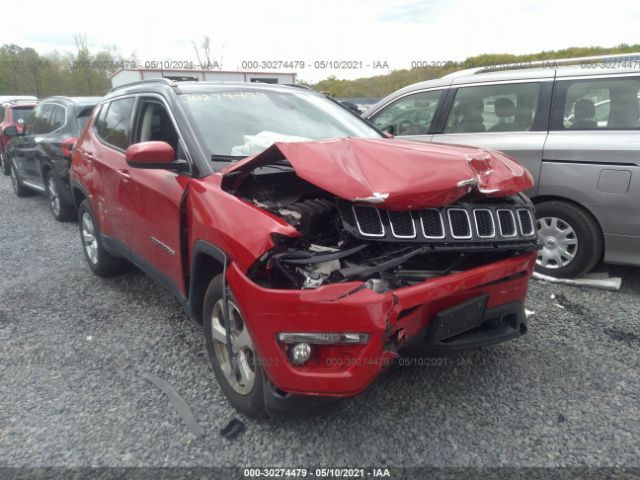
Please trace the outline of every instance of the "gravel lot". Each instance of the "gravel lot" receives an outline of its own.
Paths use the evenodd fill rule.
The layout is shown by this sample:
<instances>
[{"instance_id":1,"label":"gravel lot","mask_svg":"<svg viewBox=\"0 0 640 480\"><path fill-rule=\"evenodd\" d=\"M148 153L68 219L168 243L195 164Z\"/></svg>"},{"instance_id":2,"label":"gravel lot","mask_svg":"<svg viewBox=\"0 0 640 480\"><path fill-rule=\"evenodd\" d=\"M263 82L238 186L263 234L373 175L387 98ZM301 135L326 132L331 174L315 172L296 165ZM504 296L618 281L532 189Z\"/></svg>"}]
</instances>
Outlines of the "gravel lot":
<instances>
[{"instance_id":1,"label":"gravel lot","mask_svg":"<svg viewBox=\"0 0 640 480\"><path fill-rule=\"evenodd\" d=\"M83 260L76 223L60 224L51 217L45 197L18 198L14 195L8 177L1 176L0 187L0 466L340 466L583 466L640 467L640 280L638 268L600 267L624 278L620 293L532 282L527 307L534 311L528 335L515 341L448 359L444 366L405 367L386 375L363 395L345 402L326 415L286 421L253 421L240 417L247 429L233 441L221 437L220 431L237 413L229 407L210 370L200 329L191 322L175 299L136 270L107 281L93 276ZM196 439L161 389L143 377L151 372L171 384L186 401L206 435Z\"/></svg>"}]
</instances>

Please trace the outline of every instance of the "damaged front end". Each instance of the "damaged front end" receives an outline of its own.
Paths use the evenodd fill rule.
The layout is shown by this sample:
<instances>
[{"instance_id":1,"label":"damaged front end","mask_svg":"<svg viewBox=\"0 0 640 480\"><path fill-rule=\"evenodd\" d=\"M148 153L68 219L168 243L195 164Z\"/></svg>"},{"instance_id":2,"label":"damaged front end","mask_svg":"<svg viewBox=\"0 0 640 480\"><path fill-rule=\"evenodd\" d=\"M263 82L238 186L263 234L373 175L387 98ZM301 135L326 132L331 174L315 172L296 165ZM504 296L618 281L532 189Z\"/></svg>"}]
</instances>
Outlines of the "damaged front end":
<instances>
[{"instance_id":1,"label":"damaged front end","mask_svg":"<svg viewBox=\"0 0 640 480\"><path fill-rule=\"evenodd\" d=\"M298 236L273 235L274 248L260 257L248 272L250 279L266 288L285 289L313 289L324 285L352 281L362 281L366 287L380 293L484 265L538 248L535 230L533 205L520 191L530 187L532 183L529 174L515 162L498 153L469 148L422 144L394 140L341 139L329 141L274 145L261 154L236 165L226 171L223 186L225 190L284 220L296 228ZM381 164L378 157L396 158Z\"/></svg>"}]
</instances>

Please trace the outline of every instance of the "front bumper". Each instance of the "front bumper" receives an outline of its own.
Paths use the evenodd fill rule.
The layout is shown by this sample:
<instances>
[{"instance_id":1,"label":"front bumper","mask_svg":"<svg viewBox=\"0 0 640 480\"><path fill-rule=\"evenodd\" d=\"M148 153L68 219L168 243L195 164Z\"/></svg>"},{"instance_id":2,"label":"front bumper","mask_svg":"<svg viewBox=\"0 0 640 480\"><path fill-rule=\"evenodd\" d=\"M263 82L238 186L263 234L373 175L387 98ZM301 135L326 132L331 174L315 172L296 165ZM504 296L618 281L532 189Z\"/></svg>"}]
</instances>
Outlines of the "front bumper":
<instances>
[{"instance_id":1,"label":"front bumper","mask_svg":"<svg viewBox=\"0 0 640 480\"><path fill-rule=\"evenodd\" d=\"M529 279L535 264L535 253L531 252L458 273L428 280L416 285L378 294L362 286L362 281L333 284L310 290L278 290L262 288L253 282L232 262L227 272L227 279L242 311L267 376L277 390L295 394L335 396L348 396L361 393L397 355L405 347L424 345L432 350L458 350L496 343L519 335L527 330L523 307ZM314 359L303 366L294 366L289 362L286 347L277 340L278 332L354 332L370 334L370 340L367 344L324 348ZM448 309L479 297L485 297L484 321L500 322L490 329L484 327L446 338L433 336L433 320Z\"/></svg>"}]
</instances>

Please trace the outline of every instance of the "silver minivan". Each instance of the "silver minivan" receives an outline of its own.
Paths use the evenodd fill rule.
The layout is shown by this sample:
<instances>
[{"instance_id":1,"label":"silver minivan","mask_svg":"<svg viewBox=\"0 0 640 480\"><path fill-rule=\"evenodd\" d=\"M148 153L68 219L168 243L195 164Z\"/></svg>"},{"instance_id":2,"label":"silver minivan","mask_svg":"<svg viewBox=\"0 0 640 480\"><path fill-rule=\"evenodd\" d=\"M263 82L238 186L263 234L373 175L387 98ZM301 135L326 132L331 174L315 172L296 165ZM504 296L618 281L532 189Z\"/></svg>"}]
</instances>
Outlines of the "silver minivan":
<instances>
[{"instance_id":1,"label":"silver minivan","mask_svg":"<svg viewBox=\"0 0 640 480\"><path fill-rule=\"evenodd\" d=\"M542 273L558 277L574 277L588 272L600 261L613 264L640 265L640 54L631 54L540 62L536 68L518 68L507 70L489 67L459 71L441 78L410 85L384 98L363 115L380 129L407 140L473 145L503 151L521 162L533 175L536 185L527 193L536 205L537 227L542 246L537 259L537 269Z\"/></svg>"}]
</instances>

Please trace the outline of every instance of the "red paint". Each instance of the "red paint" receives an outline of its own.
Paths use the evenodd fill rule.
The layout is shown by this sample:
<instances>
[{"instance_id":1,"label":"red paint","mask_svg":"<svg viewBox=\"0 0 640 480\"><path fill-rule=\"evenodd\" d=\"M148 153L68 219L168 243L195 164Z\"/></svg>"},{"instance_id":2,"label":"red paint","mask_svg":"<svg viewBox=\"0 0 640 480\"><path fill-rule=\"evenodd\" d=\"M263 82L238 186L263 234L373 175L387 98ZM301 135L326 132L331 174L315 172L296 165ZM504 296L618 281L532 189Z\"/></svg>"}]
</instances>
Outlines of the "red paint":
<instances>
[{"instance_id":1,"label":"red paint","mask_svg":"<svg viewBox=\"0 0 640 480\"><path fill-rule=\"evenodd\" d=\"M130 163L169 163L175 160L175 151L168 143L161 141L147 141L129 146L126 151L125 154L126 161Z\"/></svg>"},{"instance_id":2,"label":"red paint","mask_svg":"<svg viewBox=\"0 0 640 480\"><path fill-rule=\"evenodd\" d=\"M365 288L353 293L363 282L337 283L310 290L278 290L261 288L247 277L247 269L262 255L274 247L271 235L275 233L291 237L300 235L293 227L280 218L221 189L222 174L213 174L199 180L171 171L132 168L126 161L151 161L150 153L162 161L166 160L157 145L141 144L129 147L127 154L102 143L91 128L95 119L95 112L73 150L71 181L81 185L88 194L102 234L118 241L175 285L178 293L187 298L192 253L196 241L203 240L215 245L228 255L227 279L243 313L268 376L277 387L285 391L317 395L353 395L365 389L396 354L393 348L385 348L390 330L399 332L402 339L409 339L430 324L436 313L482 293L489 294L489 307L524 300L535 259L534 253L523 254L466 271L428 280L417 285L379 294ZM474 188L502 190L497 195L507 195L531 187L531 178L524 169L504 155L470 148L385 140L342 139L294 144L277 144L259 155L228 168L226 172L241 170L287 157L300 177L346 199L370 196L374 192L390 194L384 204L386 208L421 208L452 203L469 190L457 183L474 178ZM319 347L313 360L303 367L293 367L287 360L286 347L276 341L276 334L283 331L322 332L364 332L372 336L366 345ZM402 311L416 307L411 313L400 316ZM501 282L520 272L525 274Z\"/></svg>"},{"instance_id":3,"label":"red paint","mask_svg":"<svg viewBox=\"0 0 640 480\"><path fill-rule=\"evenodd\" d=\"M23 109L28 108L33 109L37 104L36 102L32 103L21 102L17 104L8 103L4 105L0 105L0 109L4 109L4 117L0 125L0 151L2 154L6 154L6 149L9 143L13 138L5 135L4 134L4 129L10 126L15 126L19 134L22 134L24 130L24 124L21 124L15 121L13 113L15 108Z\"/></svg>"},{"instance_id":4,"label":"red paint","mask_svg":"<svg viewBox=\"0 0 640 480\"><path fill-rule=\"evenodd\" d=\"M332 140L292 143L277 143L263 152L229 167L223 172L247 171L278 160L286 159L291 163L297 175L320 188L350 201L371 197L377 194L389 194L384 202L375 204L388 209L415 209L446 206L456 201L469 192L476 190L489 196L508 196L533 187L533 180L529 172L513 159L499 152L470 147L406 141L390 139L341 138Z\"/></svg>"},{"instance_id":5,"label":"red paint","mask_svg":"<svg viewBox=\"0 0 640 480\"><path fill-rule=\"evenodd\" d=\"M435 313L482 293L489 293L488 307L524 300L529 278L535 263L535 254L528 253L477 268L427 281L415 286L402 288L383 294L378 294L368 289L337 299L361 285L361 281L329 285L312 290L273 290L261 288L249 280L237 265L232 265L228 272L228 280L242 311L270 379L280 388L286 391L310 394L353 395L362 391L372 382L388 360L396 356L392 351L383 351L387 321L393 329L405 329L405 336L409 338L430 324ZM344 331L368 333L372 336L368 344L349 347L351 360L344 359L343 368L336 368L335 362L324 362L312 368L292 366L288 361L282 345L277 342L276 333L288 331L334 332ZM519 272L527 273L515 280L487 285ZM400 311L419 306L413 314L398 319ZM346 352L333 352L338 356ZM394 295L399 300L394 305Z\"/></svg>"}]
</instances>

